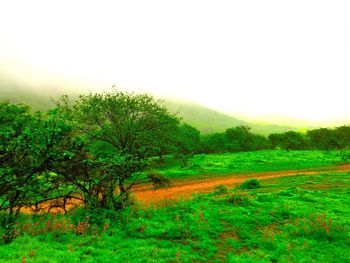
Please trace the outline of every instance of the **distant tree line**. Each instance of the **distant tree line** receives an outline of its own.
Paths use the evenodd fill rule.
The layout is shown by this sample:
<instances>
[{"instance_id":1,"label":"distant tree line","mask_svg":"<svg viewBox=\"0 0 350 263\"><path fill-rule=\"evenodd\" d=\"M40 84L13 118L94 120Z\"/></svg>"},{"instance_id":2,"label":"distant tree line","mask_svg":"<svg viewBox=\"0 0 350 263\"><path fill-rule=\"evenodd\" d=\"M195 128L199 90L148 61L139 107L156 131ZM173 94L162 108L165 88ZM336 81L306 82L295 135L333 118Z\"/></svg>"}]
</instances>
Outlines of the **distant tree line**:
<instances>
[{"instance_id":1,"label":"distant tree line","mask_svg":"<svg viewBox=\"0 0 350 263\"><path fill-rule=\"evenodd\" d=\"M26 207L38 212L41 204L54 200L50 204L61 207L65 212L67 200L78 199L86 210L112 209L117 210L122 209L130 203L130 193L135 185L144 182L152 182L155 187L167 186L168 180L159 173L150 172L155 160L162 161L166 158L174 158L180 160L182 166L187 166L192 155L198 153L211 153L253 151L268 149L303 150L309 149L330 150L336 149L343 153L350 145L350 127L344 126L333 129L322 128L300 133L293 131L265 136L252 133L248 126L231 127L222 133L202 134L195 128L182 122L176 115L172 114L152 97L146 94L137 94L118 91L110 93L83 95L72 102L66 95L56 102L56 107L44 113L40 112L32 113L28 107L4 102L0 103L0 223L5 230L5 240L10 241L13 236L14 226L21 208Z\"/></svg>"},{"instance_id":2,"label":"distant tree line","mask_svg":"<svg viewBox=\"0 0 350 263\"><path fill-rule=\"evenodd\" d=\"M249 126L239 126L228 129L221 133L216 133L201 135L198 139L200 142L194 150L197 153L215 153L230 152L253 151L268 149L297 150L337 150L346 157L344 150L349 149L350 147L350 126L343 126L332 128L320 128L309 130L305 133L292 131L271 134L267 137L262 135L252 133Z\"/></svg>"}]
</instances>

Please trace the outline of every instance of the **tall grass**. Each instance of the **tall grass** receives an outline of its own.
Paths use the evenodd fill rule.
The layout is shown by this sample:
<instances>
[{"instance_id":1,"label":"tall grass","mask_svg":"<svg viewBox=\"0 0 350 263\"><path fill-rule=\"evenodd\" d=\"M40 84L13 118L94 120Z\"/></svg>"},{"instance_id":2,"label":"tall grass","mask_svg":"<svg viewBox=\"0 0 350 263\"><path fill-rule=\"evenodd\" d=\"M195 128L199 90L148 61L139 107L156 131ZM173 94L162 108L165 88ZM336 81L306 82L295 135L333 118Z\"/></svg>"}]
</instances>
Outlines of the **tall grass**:
<instances>
[{"instance_id":1,"label":"tall grass","mask_svg":"<svg viewBox=\"0 0 350 263\"><path fill-rule=\"evenodd\" d=\"M215 193L202 195L198 194L191 200L170 203L166 206L157 208L153 207L134 206L112 215L105 213L99 216L99 220L92 220L93 215L87 215L81 210L72 210L66 215L57 215L37 216L21 215L21 220L17 227L17 238L10 245L0 244L0 262L19 262L23 259L28 262L221 262L349 262L349 258L350 190L349 173L334 173L311 176L299 176L287 178L278 178L260 181L261 187L253 190L227 189L227 193L218 195Z\"/></svg>"}]
</instances>

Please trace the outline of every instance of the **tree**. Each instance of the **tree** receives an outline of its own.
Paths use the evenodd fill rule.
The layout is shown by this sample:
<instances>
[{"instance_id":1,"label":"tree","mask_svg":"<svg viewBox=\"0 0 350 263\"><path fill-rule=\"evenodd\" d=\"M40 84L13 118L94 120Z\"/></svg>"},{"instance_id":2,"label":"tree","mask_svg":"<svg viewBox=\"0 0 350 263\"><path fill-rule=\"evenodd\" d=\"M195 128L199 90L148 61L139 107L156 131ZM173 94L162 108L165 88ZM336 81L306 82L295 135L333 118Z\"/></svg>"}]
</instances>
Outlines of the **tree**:
<instances>
[{"instance_id":1,"label":"tree","mask_svg":"<svg viewBox=\"0 0 350 263\"><path fill-rule=\"evenodd\" d=\"M350 144L350 126L343 126L339 127L336 127L334 130L334 136L337 143L338 148L340 151L342 153L344 149L349 148ZM345 158L346 158L346 156L342 156Z\"/></svg>"},{"instance_id":2,"label":"tree","mask_svg":"<svg viewBox=\"0 0 350 263\"><path fill-rule=\"evenodd\" d=\"M227 138L224 133L214 133L210 134L204 135L201 138L201 151L204 153L214 153L223 152L227 151L228 147L228 142Z\"/></svg>"},{"instance_id":3,"label":"tree","mask_svg":"<svg viewBox=\"0 0 350 263\"><path fill-rule=\"evenodd\" d=\"M44 117L40 114L31 115L28 108L23 106L12 105L8 103L0 103L0 212L3 212L3 218L1 223L5 230L5 241L11 241L15 221L21 208L25 206L30 207L53 197L57 198L61 195L61 191L66 191L59 187L59 183L51 172L52 170L52 162L59 151L59 145L70 131L67 127L56 122L49 116Z\"/></svg>"},{"instance_id":4,"label":"tree","mask_svg":"<svg viewBox=\"0 0 350 263\"><path fill-rule=\"evenodd\" d=\"M338 143L336 139L336 135L334 131L334 130L326 128L318 128L320 129L316 129L307 131L307 138L309 139L311 147L315 149L324 150L329 150L338 148Z\"/></svg>"},{"instance_id":5,"label":"tree","mask_svg":"<svg viewBox=\"0 0 350 263\"><path fill-rule=\"evenodd\" d=\"M339 151L340 154L343 160L349 160L350 158L349 154L348 153L347 154L345 150L349 148L350 144L350 127L348 126L342 126L340 127L336 127L334 130L334 143Z\"/></svg>"},{"instance_id":6,"label":"tree","mask_svg":"<svg viewBox=\"0 0 350 263\"><path fill-rule=\"evenodd\" d=\"M130 190L135 184L140 182L146 178L142 178L142 172L147 169L149 160L159 149L160 142L164 145L172 143L170 139L173 132L176 131L179 121L177 117L169 113L165 107L157 103L154 98L146 94L137 94L118 91L110 93L83 95L78 98L71 108L68 103L61 103L60 108L69 113L73 125L77 127L77 133L80 133L84 141L90 144L91 163L98 163L101 168L98 173L88 175L94 184L91 188L97 189L98 195L103 197L99 204L104 207L111 206L118 210L123 207L128 203ZM105 152L97 150L101 147L109 150ZM90 180L86 178L83 180Z\"/></svg>"},{"instance_id":7,"label":"tree","mask_svg":"<svg viewBox=\"0 0 350 263\"><path fill-rule=\"evenodd\" d=\"M275 133L268 135L268 139L270 143L272 148L275 149L281 146L283 138L281 134Z\"/></svg>"},{"instance_id":8,"label":"tree","mask_svg":"<svg viewBox=\"0 0 350 263\"><path fill-rule=\"evenodd\" d=\"M273 147L279 147L286 150L300 150L307 149L308 147L307 143L303 134L293 131L288 131L288 132L277 134L270 134L269 137L268 137Z\"/></svg>"},{"instance_id":9,"label":"tree","mask_svg":"<svg viewBox=\"0 0 350 263\"><path fill-rule=\"evenodd\" d=\"M197 152L200 146L200 131L193 127L185 123L179 126L176 135L176 153L177 157L181 159L182 163L183 168L184 167L188 165L189 157L193 156L194 153Z\"/></svg>"},{"instance_id":10,"label":"tree","mask_svg":"<svg viewBox=\"0 0 350 263\"><path fill-rule=\"evenodd\" d=\"M229 145L229 151L233 152L238 151L249 151L259 149L258 145L255 143L262 142L263 138L250 132L251 128L247 126L241 125L236 127L227 129L225 133L228 139Z\"/></svg>"},{"instance_id":11,"label":"tree","mask_svg":"<svg viewBox=\"0 0 350 263\"><path fill-rule=\"evenodd\" d=\"M271 149L271 145L269 141L265 136L256 134L254 134L252 135L251 146L251 150L257 151L258 150Z\"/></svg>"}]
</instances>

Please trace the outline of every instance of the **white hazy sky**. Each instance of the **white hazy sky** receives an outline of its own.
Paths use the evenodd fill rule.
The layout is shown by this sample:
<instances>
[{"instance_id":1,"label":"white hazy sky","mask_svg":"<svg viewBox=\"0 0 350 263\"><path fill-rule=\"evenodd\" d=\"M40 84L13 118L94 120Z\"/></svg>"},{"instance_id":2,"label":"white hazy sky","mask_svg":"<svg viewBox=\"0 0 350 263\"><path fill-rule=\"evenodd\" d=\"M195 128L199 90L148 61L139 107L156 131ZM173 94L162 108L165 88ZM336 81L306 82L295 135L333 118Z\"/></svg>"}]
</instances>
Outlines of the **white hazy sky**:
<instances>
[{"instance_id":1,"label":"white hazy sky","mask_svg":"<svg viewBox=\"0 0 350 263\"><path fill-rule=\"evenodd\" d=\"M32 1L0 0L0 72L37 85L54 81L58 83L81 82L105 88L115 84L122 88L149 92L159 95L192 100L226 112L238 112L246 114L279 114L316 121L350 117L350 1L294 0L258 1L219 1L192 0L160 1L94 1L82 0Z\"/></svg>"}]
</instances>

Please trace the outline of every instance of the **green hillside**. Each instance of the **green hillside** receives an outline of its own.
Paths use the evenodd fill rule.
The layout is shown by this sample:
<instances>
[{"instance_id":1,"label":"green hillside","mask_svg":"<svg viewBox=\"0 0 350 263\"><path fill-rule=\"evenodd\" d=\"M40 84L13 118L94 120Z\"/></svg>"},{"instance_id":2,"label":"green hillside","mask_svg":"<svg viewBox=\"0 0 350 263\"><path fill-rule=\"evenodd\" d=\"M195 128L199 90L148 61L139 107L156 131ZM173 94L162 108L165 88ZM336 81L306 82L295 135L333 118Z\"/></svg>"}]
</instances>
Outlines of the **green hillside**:
<instances>
[{"instance_id":1,"label":"green hillside","mask_svg":"<svg viewBox=\"0 0 350 263\"><path fill-rule=\"evenodd\" d=\"M45 88L31 88L24 85L2 79L0 78L0 101L7 100L13 103L20 103L28 105L34 110L39 110L44 111L53 106L54 104L53 99L58 97L64 94L69 94L73 96L77 94L70 92L66 89L52 87L44 89Z\"/></svg>"},{"instance_id":2,"label":"green hillside","mask_svg":"<svg viewBox=\"0 0 350 263\"><path fill-rule=\"evenodd\" d=\"M240 125L246 125L252 128L252 132L266 135L271 133L282 132L292 130L298 130L292 127L261 123L248 122L219 112L200 105L188 102L181 101L165 100L164 104L169 110L178 114L187 123L199 129L202 133L219 132L223 131L228 128L233 127Z\"/></svg>"},{"instance_id":3,"label":"green hillside","mask_svg":"<svg viewBox=\"0 0 350 263\"><path fill-rule=\"evenodd\" d=\"M291 127L259 123L249 122L227 115L200 105L188 102L171 100L163 100L164 105L172 112L176 113L183 118L183 121L197 128L203 133L220 132L228 128L240 125L246 125L251 127L253 132L266 135L271 133L288 131L289 130L297 130ZM44 89L36 89L30 88L17 84L7 82L0 79L0 100L8 100L13 103L23 103L29 105L34 110L45 110L54 105L52 99L68 93L73 96L78 95L66 89L64 90L57 88Z\"/></svg>"}]
</instances>

